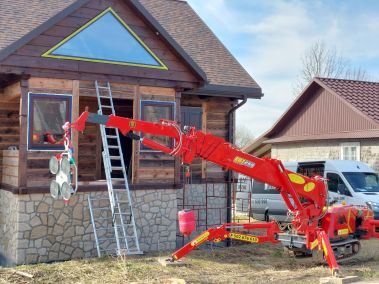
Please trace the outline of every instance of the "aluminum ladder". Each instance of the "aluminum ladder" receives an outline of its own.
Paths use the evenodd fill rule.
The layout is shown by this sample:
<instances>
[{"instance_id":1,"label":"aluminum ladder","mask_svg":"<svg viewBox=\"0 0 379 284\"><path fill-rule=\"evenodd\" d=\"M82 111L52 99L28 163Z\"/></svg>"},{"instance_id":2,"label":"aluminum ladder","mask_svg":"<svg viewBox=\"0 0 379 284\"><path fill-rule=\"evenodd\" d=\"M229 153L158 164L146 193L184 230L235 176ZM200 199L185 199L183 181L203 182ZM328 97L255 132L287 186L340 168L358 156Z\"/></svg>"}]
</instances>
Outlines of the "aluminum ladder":
<instances>
[{"instance_id":1,"label":"aluminum ladder","mask_svg":"<svg viewBox=\"0 0 379 284\"><path fill-rule=\"evenodd\" d=\"M128 179L121 146L118 129L106 127L105 125L100 125L100 129L103 146L103 150L102 155L108 190L109 198L88 195L88 200L98 255L100 257L105 254L128 255L144 253L140 249L136 226L133 211L132 200L129 188ZM97 114L106 115L115 114L111 88L108 81L104 87L95 81L96 91L99 109Z\"/></svg>"}]
</instances>

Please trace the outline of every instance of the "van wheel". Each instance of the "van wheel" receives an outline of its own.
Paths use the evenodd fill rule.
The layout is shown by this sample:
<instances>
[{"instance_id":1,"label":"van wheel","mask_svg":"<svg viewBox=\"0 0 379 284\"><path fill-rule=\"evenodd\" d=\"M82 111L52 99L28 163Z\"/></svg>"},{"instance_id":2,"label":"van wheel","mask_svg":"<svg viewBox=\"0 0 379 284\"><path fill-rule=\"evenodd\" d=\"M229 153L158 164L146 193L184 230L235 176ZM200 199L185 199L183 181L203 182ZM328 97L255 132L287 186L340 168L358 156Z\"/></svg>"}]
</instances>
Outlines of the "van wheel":
<instances>
[{"instance_id":1,"label":"van wheel","mask_svg":"<svg viewBox=\"0 0 379 284\"><path fill-rule=\"evenodd\" d=\"M270 220L268 212L265 213L264 221L266 222L270 222Z\"/></svg>"}]
</instances>

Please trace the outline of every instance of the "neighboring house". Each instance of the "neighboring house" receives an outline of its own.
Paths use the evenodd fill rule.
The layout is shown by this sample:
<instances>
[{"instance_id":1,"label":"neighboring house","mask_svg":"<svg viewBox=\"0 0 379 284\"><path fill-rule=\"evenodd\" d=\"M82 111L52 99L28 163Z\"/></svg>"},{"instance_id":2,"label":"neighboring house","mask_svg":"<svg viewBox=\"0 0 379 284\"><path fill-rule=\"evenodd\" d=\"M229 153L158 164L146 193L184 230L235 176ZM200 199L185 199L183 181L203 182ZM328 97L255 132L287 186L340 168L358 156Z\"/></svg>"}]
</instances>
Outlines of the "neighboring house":
<instances>
[{"instance_id":1,"label":"neighboring house","mask_svg":"<svg viewBox=\"0 0 379 284\"><path fill-rule=\"evenodd\" d=\"M346 159L359 160L368 164L379 172L379 83L348 80L321 78L315 78L305 89L269 131L264 134L245 148L248 152L258 156L269 156L285 161L331 159Z\"/></svg>"},{"instance_id":2,"label":"neighboring house","mask_svg":"<svg viewBox=\"0 0 379 284\"><path fill-rule=\"evenodd\" d=\"M261 89L185 1L173 0L63 0L36 1L18 0L0 4L0 152L1 156L0 225L0 250L12 261L19 264L95 256L96 252L87 202L88 194L107 197L101 158L102 145L97 125L88 125L85 135L74 135L73 142L77 150L75 154L79 169L79 192L66 207L62 200L54 201L49 194L50 175L48 171L49 158L60 150L61 126L65 120L74 120L88 106L92 112L98 111L94 80L111 83L117 115L147 120L172 119L187 125L194 125L204 131L232 140L235 121L233 109L241 99L262 98ZM129 172L141 245L144 251L175 249L176 243L177 191L182 190L180 160L143 148L136 142L125 139L124 157L129 163ZM202 194L205 181L229 187L225 174L221 169L203 161L196 161L193 171L193 189Z\"/></svg>"}]
</instances>

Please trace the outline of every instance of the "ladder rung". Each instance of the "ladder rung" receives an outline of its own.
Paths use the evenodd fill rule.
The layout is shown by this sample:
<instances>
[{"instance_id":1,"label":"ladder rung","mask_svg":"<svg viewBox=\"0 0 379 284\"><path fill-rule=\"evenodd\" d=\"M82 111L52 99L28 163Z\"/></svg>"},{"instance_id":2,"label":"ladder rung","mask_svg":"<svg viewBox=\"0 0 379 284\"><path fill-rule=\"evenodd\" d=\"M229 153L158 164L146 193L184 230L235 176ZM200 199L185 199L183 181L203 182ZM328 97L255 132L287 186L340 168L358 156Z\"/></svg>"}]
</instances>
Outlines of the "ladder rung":
<instances>
[{"instance_id":1,"label":"ladder rung","mask_svg":"<svg viewBox=\"0 0 379 284\"><path fill-rule=\"evenodd\" d=\"M113 107L112 106L102 105L101 104L101 108L107 108L112 109Z\"/></svg>"},{"instance_id":2,"label":"ladder rung","mask_svg":"<svg viewBox=\"0 0 379 284\"><path fill-rule=\"evenodd\" d=\"M97 85L97 88L100 89L105 89L109 90L111 89L107 86L101 86Z\"/></svg>"},{"instance_id":3,"label":"ladder rung","mask_svg":"<svg viewBox=\"0 0 379 284\"><path fill-rule=\"evenodd\" d=\"M98 221L101 220L99 221L104 220L110 220L113 218L111 217L105 217L103 218L96 218L95 222L96 221Z\"/></svg>"},{"instance_id":4,"label":"ladder rung","mask_svg":"<svg viewBox=\"0 0 379 284\"><path fill-rule=\"evenodd\" d=\"M109 198L90 198L91 201L95 201L104 200L109 200Z\"/></svg>"},{"instance_id":5,"label":"ladder rung","mask_svg":"<svg viewBox=\"0 0 379 284\"><path fill-rule=\"evenodd\" d=\"M103 96L99 95L100 98L112 99L111 98L110 96Z\"/></svg>"},{"instance_id":6,"label":"ladder rung","mask_svg":"<svg viewBox=\"0 0 379 284\"><path fill-rule=\"evenodd\" d=\"M116 253L116 248L111 248L105 249L99 248L100 251L115 251Z\"/></svg>"},{"instance_id":7,"label":"ladder rung","mask_svg":"<svg viewBox=\"0 0 379 284\"><path fill-rule=\"evenodd\" d=\"M121 157L119 156L110 156L108 157L112 160L121 160Z\"/></svg>"},{"instance_id":8,"label":"ladder rung","mask_svg":"<svg viewBox=\"0 0 379 284\"><path fill-rule=\"evenodd\" d=\"M111 167L112 170L123 170L123 167Z\"/></svg>"},{"instance_id":9,"label":"ladder rung","mask_svg":"<svg viewBox=\"0 0 379 284\"><path fill-rule=\"evenodd\" d=\"M108 148L111 149L118 149L120 148L116 145L108 145Z\"/></svg>"},{"instance_id":10,"label":"ladder rung","mask_svg":"<svg viewBox=\"0 0 379 284\"><path fill-rule=\"evenodd\" d=\"M92 210L110 210L110 207L102 207L100 208L92 208Z\"/></svg>"},{"instance_id":11,"label":"ladder rung","mask_svg":"<svg viewBox=\"0 0 379 284\"><path fill-rule=\"evenodd\" d=\"M106 135L107 138L111 138L114 139L118 137L117 135Z\"/></svg>"},{"instance_id":12,"label":"ladder rung","mask_svg":"<svg viewBox=\"0 0 379 284\"><path fill-rule=\"evenodd\" d=\"M98 238L98 240L99 242L111 240L115 240L117 238L113 237L109 237L111 238Z\"/></svg>"}]
</instances>

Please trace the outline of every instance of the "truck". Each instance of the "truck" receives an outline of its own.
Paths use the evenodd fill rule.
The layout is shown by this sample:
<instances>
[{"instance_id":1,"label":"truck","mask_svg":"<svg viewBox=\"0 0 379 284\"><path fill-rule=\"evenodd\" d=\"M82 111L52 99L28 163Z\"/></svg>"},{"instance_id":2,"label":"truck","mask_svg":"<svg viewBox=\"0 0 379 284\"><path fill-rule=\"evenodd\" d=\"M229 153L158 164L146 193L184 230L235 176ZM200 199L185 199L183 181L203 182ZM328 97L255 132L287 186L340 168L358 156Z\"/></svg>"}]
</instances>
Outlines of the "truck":
<instances>
[{"instance_id":1,"label":"truck","mask_svg":"<svg viewBox=\"0 0 379 284\"><path fill-rule=\"evenodd\" d=\"M374 219L379 220L379 175L371 168L366 164L359 161L349 160L320 160L318 161L302 161L284 162L283 165L287 169L309 177L318 175L323 177L326 181L328 192L328 203L344 203L349 205L368 206L374 213ZM265 183L255 180L251 180L251 213L253 218L257 220L267 221L272 219L281 222L289 222L288 214L288 210L277 189Z\"/></svg>"}]
</instances>

